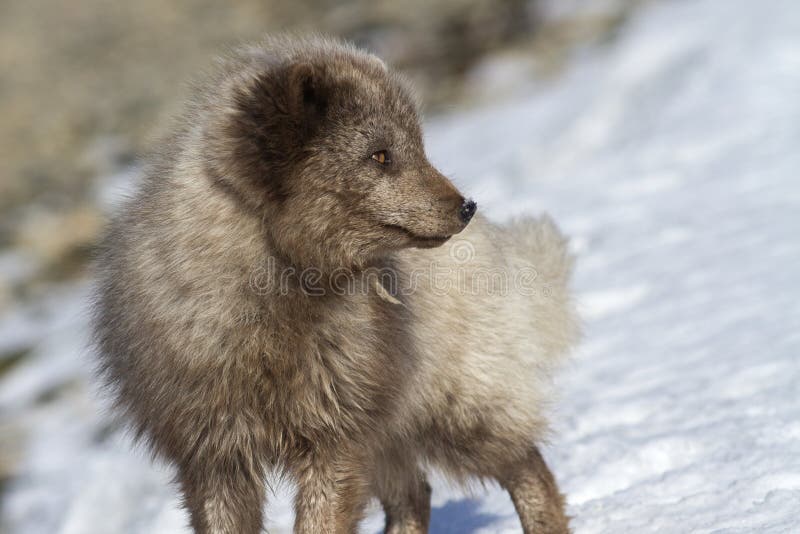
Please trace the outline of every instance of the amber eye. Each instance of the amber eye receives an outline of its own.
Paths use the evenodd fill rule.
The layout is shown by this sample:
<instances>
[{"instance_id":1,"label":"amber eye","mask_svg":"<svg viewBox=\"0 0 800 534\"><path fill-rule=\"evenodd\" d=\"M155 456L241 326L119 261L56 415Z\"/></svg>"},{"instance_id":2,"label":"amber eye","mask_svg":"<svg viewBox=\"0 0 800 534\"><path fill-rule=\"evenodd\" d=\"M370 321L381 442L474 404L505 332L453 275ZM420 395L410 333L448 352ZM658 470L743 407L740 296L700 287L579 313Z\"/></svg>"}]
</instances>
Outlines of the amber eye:
<instances>
[{"instance_id":1,"label":"amber eye","mask_svg":"<svg viewBox=\"0 0 800 534\"><path fill-rule=\"evenodd\" d=\"M387 152L382 150L383 151L378 151L372 154L371 158L380 164L384 165L392 162Z\"/></svg>"}]
</instances>

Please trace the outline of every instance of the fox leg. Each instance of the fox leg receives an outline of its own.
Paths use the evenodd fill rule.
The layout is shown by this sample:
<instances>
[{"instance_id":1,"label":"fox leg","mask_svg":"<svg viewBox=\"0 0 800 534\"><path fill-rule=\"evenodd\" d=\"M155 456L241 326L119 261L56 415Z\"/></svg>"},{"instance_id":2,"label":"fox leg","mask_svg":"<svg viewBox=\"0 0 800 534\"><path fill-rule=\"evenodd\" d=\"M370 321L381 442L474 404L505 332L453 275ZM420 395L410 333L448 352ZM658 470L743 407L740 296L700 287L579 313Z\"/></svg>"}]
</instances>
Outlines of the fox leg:
<instances>
[{"instance_id":1,"label":"fox leg","mask_svg":"<svg viewBox=\"0 0 800 534\"><path fill-rule=\"evenodd\" d=\"M570 532L568 524L569 520L564 510L564 496L560 493L554 477L545 462L537 447L532 447L527 456L523 460L508 466L498 478L499 482L509 493L520 519L525 534L565 534Z\"/></svg>"}]
</instances>

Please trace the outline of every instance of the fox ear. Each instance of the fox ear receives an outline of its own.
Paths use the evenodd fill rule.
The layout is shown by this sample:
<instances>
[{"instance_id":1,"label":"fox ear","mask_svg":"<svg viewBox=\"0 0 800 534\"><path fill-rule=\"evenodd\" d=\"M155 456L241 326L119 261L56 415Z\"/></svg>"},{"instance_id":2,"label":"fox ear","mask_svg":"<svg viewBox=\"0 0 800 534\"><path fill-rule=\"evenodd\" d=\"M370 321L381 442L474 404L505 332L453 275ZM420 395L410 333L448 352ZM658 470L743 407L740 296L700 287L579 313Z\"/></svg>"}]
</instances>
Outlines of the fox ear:
<instances>
[{"instance_id":1,"label":"fox ear","mask_svg":"<svg viewBox=\"0 0 800 534\"><path fill-rule=\"evenodd\" d=\"M321 69L307 62L302 62L291 65L288 76L288 100L291 113L303 123L310 127L326 113L328 102L328 93L324 83L324 74Z\"/></svg>"}]
</instances>

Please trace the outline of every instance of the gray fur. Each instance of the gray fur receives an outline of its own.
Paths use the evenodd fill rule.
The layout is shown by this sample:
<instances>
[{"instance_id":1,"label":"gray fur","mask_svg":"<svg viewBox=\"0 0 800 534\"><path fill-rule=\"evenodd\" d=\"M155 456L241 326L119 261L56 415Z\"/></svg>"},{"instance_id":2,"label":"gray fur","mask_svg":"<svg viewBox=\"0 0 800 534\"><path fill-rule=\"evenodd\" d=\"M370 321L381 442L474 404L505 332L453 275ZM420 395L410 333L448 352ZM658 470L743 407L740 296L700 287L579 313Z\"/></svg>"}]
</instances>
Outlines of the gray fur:
<instances>
[{"instance_id":1,"label":"gray fur","mask_svg":"<svg viewBox=\"0 0 800 534\"><path fill-rule=\"evenodd\" d=\"M424 469L432 465L459 481L471 476L498 479L511 493L526 532L566 532L562 496L536 447L546 433L545 407L551 370L577 340L578 330L567 287L571 264L564 240L549 219L527 219L502 228L477 215L467 227L457 214L464 197L425 158L415 101L405 83L375 57L331 40L274 38L226 57L203 83L161 151L152 158L142 185L112 222L97 261L98 279L94 323L102 372L121 413L156 454L177 466L180 487L196 533L255 534L261 530L266 473L277 469L297 483L296 533L354 532L368 498L378 496L387 512L387 533L426 532L430 505ZM487 283L481 292L463 286L484 279L487 272L506 273L510 286ZM347 272L349 292L334 291L330 274ZM379 165L370 155L388 149L392 164ZM389 282L363 274L378 271L395 273ZM317 277L283 276L312 268ZM516 275L528 273L527 288L521 292Z\"/></svg>"}]
</instances>

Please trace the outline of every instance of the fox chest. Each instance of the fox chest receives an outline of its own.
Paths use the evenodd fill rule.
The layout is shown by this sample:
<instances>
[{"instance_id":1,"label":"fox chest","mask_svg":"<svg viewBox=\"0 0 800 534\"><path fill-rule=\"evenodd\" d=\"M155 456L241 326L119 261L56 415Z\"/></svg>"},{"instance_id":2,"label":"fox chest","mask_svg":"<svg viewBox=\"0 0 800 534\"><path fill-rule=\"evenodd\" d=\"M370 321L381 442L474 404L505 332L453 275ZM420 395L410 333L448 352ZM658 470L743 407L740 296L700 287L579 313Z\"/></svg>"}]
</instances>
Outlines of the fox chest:
<instances>
[{"instance_id":1,"label":"fox chest","mask_svg":"<svg viewBox=\"0 0 800 534\"><path fill-rule=\"evenodd\" d=\"M261 402L262 413L282 442L321 441L344 435L351 437L369 433L392 416L409 371L410 362L396 329L380 313L366 316L354 314L349 317L318 318L314 323L298 323L280 328L273 326L263 338L264 343L259 355Z\"/></svg>"}]
</instances>

